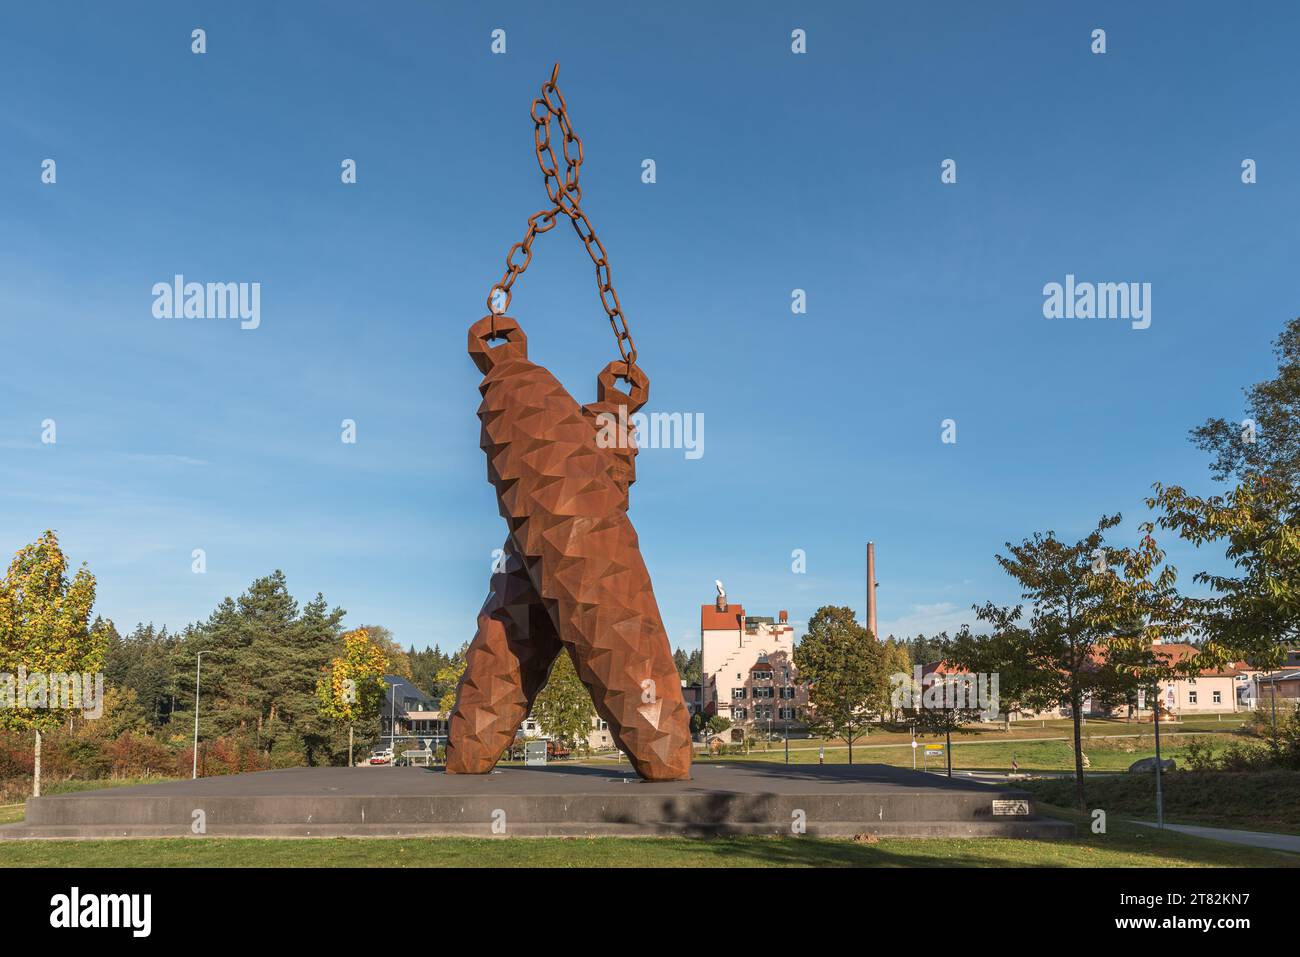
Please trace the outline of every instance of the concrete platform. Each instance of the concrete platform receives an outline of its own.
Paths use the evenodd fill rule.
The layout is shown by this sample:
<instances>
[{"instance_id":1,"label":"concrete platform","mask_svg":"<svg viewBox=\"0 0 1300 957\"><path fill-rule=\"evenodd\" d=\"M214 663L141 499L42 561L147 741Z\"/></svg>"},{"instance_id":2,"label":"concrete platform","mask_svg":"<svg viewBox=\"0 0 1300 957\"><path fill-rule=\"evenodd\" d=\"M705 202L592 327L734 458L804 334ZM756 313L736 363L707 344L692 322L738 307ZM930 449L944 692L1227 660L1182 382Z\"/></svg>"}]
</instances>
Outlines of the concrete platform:
<instances>
[{"instance_id":1,"label":"concrete platform","mask_svg":"<svg viewBox=\"0 0 1300 957\"><path fill-rule=\"evenodd\" d=\"M448 775L435 768L300 768L29 798L24 823L0 827L0 839L192 837L195 818L203 818L207 837L617 836L764 834L790 836L801 821L808 836L985 837L1061 838L1074 835L1072 824L1035 817L1028 793L879 765L791 765L739 762L695 765L691 781L643 783L630 771L561 763L541 768L506 768L481 776Z\"/></svg>"}]
</instances>

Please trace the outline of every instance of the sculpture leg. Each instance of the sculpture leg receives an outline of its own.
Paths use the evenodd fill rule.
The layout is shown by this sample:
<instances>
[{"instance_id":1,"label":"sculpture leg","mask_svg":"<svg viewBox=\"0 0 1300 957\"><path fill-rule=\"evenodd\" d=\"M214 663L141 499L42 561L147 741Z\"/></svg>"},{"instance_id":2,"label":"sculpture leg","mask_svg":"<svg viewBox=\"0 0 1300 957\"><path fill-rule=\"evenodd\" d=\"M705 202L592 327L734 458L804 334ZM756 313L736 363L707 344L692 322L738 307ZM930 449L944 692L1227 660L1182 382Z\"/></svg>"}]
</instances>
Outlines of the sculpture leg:
<instances>
[{"instance_id":1,"label":"sculpture leg","mask_svg":"<svg viewBox=\"0 0 1300 957\"><path fill-rule=\"evenodd\" d=\"M619 512L591 528L591 541L603 543L601 551L613 541L616 559L581 559L576 553L582 551L580 543L562 560L552 555L551 565L565 568L559 577L578 585L573 592L555 582L545 595L553 611L560 637L572 655L579 676L590 692L598 714L607 721L614 738L641 777L649 782L689 778L692 749L689 736L689 717L681 691L680 680L652 591L649 575L639 552L636 534L625 513Z\"/></svg>"},{"instance_id":2,"label":"sculpture leg","mask_svg":"<svg viewBox=\"0 0 1300 957\"><path fill-rule=\"evenodd\" d=\"M517 730L528 714L562 647L553 625L511 541L506 541L503 570L493 573L490 593L478 617L478 630L466 654L466 668L458 688L457 701L450 718L447 763L448 773L488 773L513 741Z\"/></svg>"}]
</instances>

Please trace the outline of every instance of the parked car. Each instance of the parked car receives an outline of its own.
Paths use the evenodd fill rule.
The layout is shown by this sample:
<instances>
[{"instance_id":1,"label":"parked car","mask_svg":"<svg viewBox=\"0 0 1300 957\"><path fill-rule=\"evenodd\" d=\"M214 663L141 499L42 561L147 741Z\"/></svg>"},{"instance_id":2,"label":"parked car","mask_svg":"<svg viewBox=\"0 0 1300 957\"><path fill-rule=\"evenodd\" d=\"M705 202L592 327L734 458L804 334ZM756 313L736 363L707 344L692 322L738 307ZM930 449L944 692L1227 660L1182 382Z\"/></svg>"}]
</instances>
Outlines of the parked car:
<instances>
[{"instance_id":1,"label":"parked car","mask_svg":"<svg viewBox=\"0 0 1300 957\"><path fill-rule=\"evenodd\" d=\"M368 763L372 765L382 765L391 764L393 760L393 752L391 748L372 751Z\"/></svg>"}]
</instances>

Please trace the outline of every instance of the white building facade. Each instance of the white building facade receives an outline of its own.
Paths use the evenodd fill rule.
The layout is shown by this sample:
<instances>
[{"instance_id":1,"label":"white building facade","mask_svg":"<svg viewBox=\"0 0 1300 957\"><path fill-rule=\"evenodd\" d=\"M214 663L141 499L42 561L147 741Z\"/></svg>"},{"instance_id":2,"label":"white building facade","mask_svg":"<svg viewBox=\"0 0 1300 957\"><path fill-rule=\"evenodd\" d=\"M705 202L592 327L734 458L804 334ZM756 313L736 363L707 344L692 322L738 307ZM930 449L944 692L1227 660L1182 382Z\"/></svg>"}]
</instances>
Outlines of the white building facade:
<instances>
[{"instance_id":1,"label":"white building facade","mask_svg":"<svg viewBox=\"0 0 1300 957\"><path fill-rule=\"evenodd\" d=\"M789 725L803 725L807 708L807 689L799 682L794 660L795 633L784 610L776 618L747 615L742 605L729 603L723 594L716 602L701 606L701 637L704 711L756 729L784 730Z\"/></svg>"}]
</instances>

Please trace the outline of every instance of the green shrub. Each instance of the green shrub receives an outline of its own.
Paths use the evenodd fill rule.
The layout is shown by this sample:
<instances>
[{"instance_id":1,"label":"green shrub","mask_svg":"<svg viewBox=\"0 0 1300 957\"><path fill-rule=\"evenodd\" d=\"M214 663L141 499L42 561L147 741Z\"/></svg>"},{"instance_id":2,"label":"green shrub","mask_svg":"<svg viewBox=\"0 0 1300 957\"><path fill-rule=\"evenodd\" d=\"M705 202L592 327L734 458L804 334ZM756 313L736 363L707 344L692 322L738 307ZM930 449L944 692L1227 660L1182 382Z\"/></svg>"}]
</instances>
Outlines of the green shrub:
<instances>
[{"instance_id":1,"label":"green shrub","mask_svg":"<svg viewBox=\"0 0 1300 957\"><path fill-rule=\"evenodd\" d=\"M1219 757L1218 767L1225 771L1261 771L1268 770L1272 764L1272 758L1267 748L1256 745L1233 741L1228 744Z\"/></svg>"},{"instance_id":2,"label":"green shrub","mask_svg":"<svg viewBox=\"0 0 1300 957\"><path fill-rule=\"evenodd\" d=\"M73 739L62 743L62 755L64 766L72 777L92 780L106 777L111 769L111 761L102 742L89 739Z\"/></svg>"},{"instance_id":3,"label":"green shrub","mask_svg":"<svg viewBox=\"0 0 1300 957\"><path fill-rule=\"evenodd\" d=\"M1183 748L1182 757L1189 770L1197 771L1214 770L1221 766L1213 748L1210 744L1200 739L1193 738Z\"/></svg>"}]
</instances>

